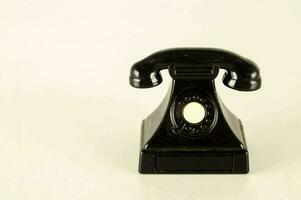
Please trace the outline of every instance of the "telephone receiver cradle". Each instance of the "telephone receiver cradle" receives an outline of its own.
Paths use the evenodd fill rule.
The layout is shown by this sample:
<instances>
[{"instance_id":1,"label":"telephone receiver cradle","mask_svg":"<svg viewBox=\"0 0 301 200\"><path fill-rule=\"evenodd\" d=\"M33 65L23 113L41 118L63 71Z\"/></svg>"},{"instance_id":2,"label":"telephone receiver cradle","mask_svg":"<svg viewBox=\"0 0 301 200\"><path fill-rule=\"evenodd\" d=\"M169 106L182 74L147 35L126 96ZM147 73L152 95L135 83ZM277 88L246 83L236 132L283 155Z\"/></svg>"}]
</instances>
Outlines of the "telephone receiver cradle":
<instances>
[{"instance_id":1,"label":"telephone receiver cradle","mask_svg":"<svg viewBox=\"0 0 301 200\"><path fill-rule=\"evenodd\" d=\"M132 66L129 80L131 85L136 88L148 88L156 86L162 82L162 78L160 74L161 70L168 69L169 73L172 78L172 82L166 96L156 110L147 117L142 123L139 168L139 172L151 174L158 173L247 173L249 170L248 152L241 121L232 114L225 106L217 94L214 81L218 74L220 69L224 69L223 84L230 88L241 91L253 91L261 88L261 79L258 67L251 61L231 52L219 49L203 48L178 48L159 51L136 63ZM186 119L183 112L188 104L196 103L202 107L204 111L203 117L200 121L192 122Z\"/></svg>"}]
</instances>

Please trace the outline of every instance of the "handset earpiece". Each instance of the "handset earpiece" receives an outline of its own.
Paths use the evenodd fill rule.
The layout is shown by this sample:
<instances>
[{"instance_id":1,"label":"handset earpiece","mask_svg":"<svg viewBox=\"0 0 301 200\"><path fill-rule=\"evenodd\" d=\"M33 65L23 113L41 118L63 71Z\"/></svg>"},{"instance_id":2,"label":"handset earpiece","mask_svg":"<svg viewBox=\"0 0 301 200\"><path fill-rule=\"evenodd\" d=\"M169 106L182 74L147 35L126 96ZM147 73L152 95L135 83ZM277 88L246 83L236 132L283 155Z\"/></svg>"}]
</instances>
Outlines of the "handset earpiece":
<instances>
[{"instance_id":1,"label":"handset earpiece","mask_svg":"<svg viewBox=\"0 0 301 200\"><path fill-rule=\"evenodd\" d=\"M129 81L131 86L135 87L136 88L149 88L154 87L158 85L162 82L162 77L160 73L160 69L157 68L156 65L151 65L143 63L143 61L141 61L136 63L135 63L131 69Z\"/></svg>"},{"instance_id":2,"label":"handset earpiece","mask_svg":"<svg viewBox=\"0 0 301 200\"><path fill-rule=\"evenodd\" d=\"M230 88L241 91L251 91L258 90L261 86L261 78L260 74L259 69L255 63L247 59L240 56L236 55L237 59L236 60L233 64L221 66L221 68L225 69L226 71L223 77L223 84Z\"/></svg>"},{"instance_id":3,"label":"handset earpiece","mask_svg":"<svg viewBox=\"0 0 301 200\"><path fill-rule=\"evenodd\" d=\"M162 50L158 52L153 54L140 61L137 62L132 66L129 79L130 85L136 88L149 88L154 87L158 85L162 82L162 77L160 73L161 70L166 69L168 68L168 64L164 63L165 59L165 55Z\"/></svg>"},{"instance_id":4,"label":"handset earpiece","mask_svg":"<svg viewBox=\"0 0 301 200\"><path fill-rule=\"evenodd\" d=\"M253 91L258 90L261 86L261 79L258 72L255 71L250 73L241 73L233 71L227 70L224 75L223 78L223 84L232 89L233 89L241 91Z\"/></svg>"}]
</instances>

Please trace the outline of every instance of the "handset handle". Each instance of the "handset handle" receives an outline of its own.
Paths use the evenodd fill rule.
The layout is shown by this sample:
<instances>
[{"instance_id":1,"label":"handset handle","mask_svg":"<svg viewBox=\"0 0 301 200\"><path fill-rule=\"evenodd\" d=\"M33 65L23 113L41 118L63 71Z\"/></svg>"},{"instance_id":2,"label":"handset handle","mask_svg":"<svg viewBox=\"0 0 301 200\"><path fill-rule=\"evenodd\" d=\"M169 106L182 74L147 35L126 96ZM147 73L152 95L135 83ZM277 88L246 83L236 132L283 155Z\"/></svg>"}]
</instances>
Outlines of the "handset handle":
<instances>
[{"instance_id":1,"label":"handset handle","mask_svg":"<svg viewBox=\"0 0 301 200\"><path fill-rule=\"evenodd\" d=\"M214 79L218 74L219 68L225 69L226 71L223 78L223 83L227 86L233 89L243 91L251 91L259 89L261 85L261 81L259 69L255 63L250 60L226 50L210 48L178 48L174 49L169 49L157 52L134 64L131 69L130 78L130 83L133 87L142 88L147 88L157 86L162 82L162 78L159 72L164 69L169 69L170 76L174 79Z\"/></svg>"}]
</instances>

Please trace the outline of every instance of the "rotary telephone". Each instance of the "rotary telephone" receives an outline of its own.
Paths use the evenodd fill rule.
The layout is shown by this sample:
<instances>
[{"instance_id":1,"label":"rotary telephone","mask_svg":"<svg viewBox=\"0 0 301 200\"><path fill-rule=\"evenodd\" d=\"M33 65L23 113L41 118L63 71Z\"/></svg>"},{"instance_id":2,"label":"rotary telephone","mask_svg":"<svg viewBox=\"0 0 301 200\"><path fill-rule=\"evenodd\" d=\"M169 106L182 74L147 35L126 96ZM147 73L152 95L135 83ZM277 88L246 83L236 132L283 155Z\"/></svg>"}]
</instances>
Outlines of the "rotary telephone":
<instances>
[{"instance_id":1,"label":"rotary telephone","mask_svg":"<svg viewBox=\"0 0 301 200\"><path fill-rule=\"evenodd\" d=\"M216 92L214 80L217 76L220 69L224 69L223 84L230 88L241 91L253 91L261 88L261 79L258 67L252 61L225 50L209 48L179 48L159 51L136 63L132 66L129 80L132 87L139 88L149 88L159 85L162 81L160 70L168 69L172 82L166 96L156 110L143 120L141 130L141 138L139 168L139 173L247 173L249 169L248 152L241 121L225 107Z\"/></svg>"}]
</instances>

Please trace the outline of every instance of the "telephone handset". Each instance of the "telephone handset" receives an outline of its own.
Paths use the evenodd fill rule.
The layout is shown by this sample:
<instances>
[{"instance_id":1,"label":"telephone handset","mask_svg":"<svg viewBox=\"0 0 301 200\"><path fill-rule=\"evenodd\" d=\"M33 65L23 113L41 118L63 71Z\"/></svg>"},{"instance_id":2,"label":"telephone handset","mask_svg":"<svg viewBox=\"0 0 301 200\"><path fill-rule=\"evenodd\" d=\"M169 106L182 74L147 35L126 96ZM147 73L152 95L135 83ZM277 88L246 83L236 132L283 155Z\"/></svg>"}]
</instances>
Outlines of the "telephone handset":
<instances>
[{"instance_id":1,"label":"telephone handset","mask_svg":"<svg viewBox=\"0 0 301 200\"><path fill-rule=\"evenodd\" d=\"M259 70L255 63L231 52L219 49L203 48L180 48L159 51L136 63L132 66L129 79L132 86L138 88L150 88L158 85L163 81L159 71L168 69L173 81L165 99L153 113L142 122L139 172L144 173L247 173L249 169L248 153L241 121L232 114L224 105L215 90L214 80L217 76L220 68L226 70L223 79L223 83L230 88L241 91L253 91L261 88L261 79Z\"/></svg>"},{"instance_id":2,"label":"telephone handset","mask_svg":"<svg viewBox=\"0 0 301 200\"><path fill-rule=\"evenodd\" d=\"M259 89L261 85L261 80L258 67L252 61L228 51L217 49L203 48L192 48L188 49L183 48L179 49L171 49L155 53L140 61L134 64L131 70L130 83L133 87L142 88L146 88L153 87L160 84L163 81L159 70L168 69L173 79L214 79L218 74L219 68L225 69L226 72L223 78L223 83L227 86L233 89L243 91L251 91Z\"/></svg>"}]
</instances>

